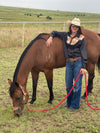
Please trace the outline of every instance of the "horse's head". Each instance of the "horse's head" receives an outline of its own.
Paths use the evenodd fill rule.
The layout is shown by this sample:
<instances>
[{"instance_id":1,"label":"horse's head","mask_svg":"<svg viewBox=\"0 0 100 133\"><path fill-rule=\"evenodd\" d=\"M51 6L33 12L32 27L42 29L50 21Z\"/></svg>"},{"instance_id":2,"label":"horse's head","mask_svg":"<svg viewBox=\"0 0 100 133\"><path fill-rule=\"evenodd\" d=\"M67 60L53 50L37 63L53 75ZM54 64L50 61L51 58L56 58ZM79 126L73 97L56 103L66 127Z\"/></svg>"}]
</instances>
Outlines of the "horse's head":
<instances>
[{"instance_id":1,"label":"horse's head","mask_svg":"<svg viewBox=\"0 0 100 133\"><path fill-rule=\"evenodd\" d=\"M15 83L11 83L13 82L9 79L8 78L8 82L10 85L9 91L10 95L11 99L12 97L13 105L13 109L15 116L20 116L22 113L22 111L24 107L23 94L23 92L21 87L17 82Z\"/></svg>"}]
</instances>

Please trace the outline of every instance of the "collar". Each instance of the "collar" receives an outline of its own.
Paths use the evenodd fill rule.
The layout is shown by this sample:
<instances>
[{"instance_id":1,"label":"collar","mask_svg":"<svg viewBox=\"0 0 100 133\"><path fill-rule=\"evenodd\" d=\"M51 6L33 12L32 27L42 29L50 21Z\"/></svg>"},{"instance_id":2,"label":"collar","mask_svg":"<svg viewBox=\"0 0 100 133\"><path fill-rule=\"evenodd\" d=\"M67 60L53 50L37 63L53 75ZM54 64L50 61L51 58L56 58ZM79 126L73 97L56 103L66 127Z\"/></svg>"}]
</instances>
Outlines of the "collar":
<instances>
[{"instance_id":1,"label":"collar","mask_svg":"<svg viewBox=\"0 0 100 133\"><path fill-rule=\"evenodd\" d=\"M72 33L68 32L68 37L69 35L72 39L73 38L78 37L79 39L80 35L78 32L74 37L72 37L71 36L71 34Z\"/></svg>"}]
</instances>

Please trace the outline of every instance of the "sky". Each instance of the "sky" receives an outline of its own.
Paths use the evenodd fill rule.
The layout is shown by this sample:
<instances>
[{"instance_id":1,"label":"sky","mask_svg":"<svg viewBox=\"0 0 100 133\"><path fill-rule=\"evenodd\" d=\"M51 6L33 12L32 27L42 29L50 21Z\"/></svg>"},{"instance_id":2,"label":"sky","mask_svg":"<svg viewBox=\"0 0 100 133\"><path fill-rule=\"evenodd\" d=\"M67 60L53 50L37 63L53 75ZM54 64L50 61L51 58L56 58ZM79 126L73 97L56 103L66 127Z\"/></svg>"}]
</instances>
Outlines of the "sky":
<instances>
[{"instance_id":1,"label":"sky","mask_svg":"<svg viewBox=\"0 0 100 133\"><path fill-rule=\"evenodd\" d=\"M5 6L20 7L28 8L39 9L54 10L66 11L79 12L94 13L99 13L100 15L100 0L0 0L0 6Z\"/></svg>"}]
</instances>

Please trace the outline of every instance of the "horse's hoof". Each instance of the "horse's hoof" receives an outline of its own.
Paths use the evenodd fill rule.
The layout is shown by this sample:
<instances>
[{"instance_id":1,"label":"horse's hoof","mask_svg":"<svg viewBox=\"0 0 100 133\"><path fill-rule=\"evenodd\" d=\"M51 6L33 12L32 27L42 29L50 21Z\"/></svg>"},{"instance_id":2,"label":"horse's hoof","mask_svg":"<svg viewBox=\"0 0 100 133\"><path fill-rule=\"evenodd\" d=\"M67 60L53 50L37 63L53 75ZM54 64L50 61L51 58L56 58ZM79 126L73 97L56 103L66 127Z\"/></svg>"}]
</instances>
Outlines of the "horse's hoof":
<instances>
[{"instance_id":1,"label":"horse's hoof","mask_svg":"<svg viewBox=\"0 0 100 133\"><path fill-rule=\"evenodd\" d=\"M33 103L32 99L29 103L29 104L33 104Z\"/></svg>"},{"instance_id":2,"label":"horse's hoof","mask_svg":"<svg viewBox=\"0 0 100 133\"><path fill-rule=\"evenodd\" d=\"M52 101L50 100L47 102L50 104L52 104Z\"/></svg>"}]
</instances>

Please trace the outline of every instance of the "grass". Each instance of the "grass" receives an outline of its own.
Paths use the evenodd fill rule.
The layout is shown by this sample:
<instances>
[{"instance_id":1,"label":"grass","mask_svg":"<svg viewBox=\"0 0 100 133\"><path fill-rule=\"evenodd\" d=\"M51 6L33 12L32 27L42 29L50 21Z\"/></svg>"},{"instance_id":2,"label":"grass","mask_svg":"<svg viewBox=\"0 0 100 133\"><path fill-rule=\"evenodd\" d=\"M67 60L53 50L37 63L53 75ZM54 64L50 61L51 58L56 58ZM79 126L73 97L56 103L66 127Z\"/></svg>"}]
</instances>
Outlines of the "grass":
<instances>
[{"instance_id":1,"label":"grass","mask_svg":"<svg viewBox=\"0 0 100 133\"><path fill-rule=\"evenodd\" d=\"M15 22L32 21L30 22L35 21L36 23L36 21L40 22L45 21L63 21L70 20L74 17L78 17L82 20L86 21L93 20L91 21L96 20L100 21L100 14L87 13L73 12L62 11L56 10L58 11L46 10L33 9L25 8L20 8L10 7L6 7L0 6L0 18L2 21ZM48 16L52 18L53 19L47 19ZM39 18L38 16L39 14Z\"/></svg>"},{"instance_id":2,"label":"grass","mask_svg":"<svg viewBox=\"0 0 100 133\"><path fill-rule=\"evenodd\" d=\"M23 115L19 118L17 118L13 115L12 104L8 91L9 86L6 79L10 78L12 79L15 68L19 58L24 48L20 47L15 47L13 48L1 48L0 51L0 71L0 102L0 133L20 133L18 132L29 133L31 132L36 133L87 133L99 133L100 131L100 118L99 120L100 115L100 111L95 111L91 109L87 106L86 100L81 100L81 107L78 111L72 112L68 111L67 109L62 107L66 102L66 101L61 105L57 108L53 110L45 112L28 112L26 106L23 111ZM40 73L40 75L37 90L37 99L33 106L28 107L35 110L40 109L50 108L57 105L66 95L65 83L64 78L65 72L65 68L61 68L59 69L55 69L54 72L54 84L53 88L55 97L52 105L47 104L47 103L49 96L49 91L47 87L46 81L43 73ZM94 87L93 92L89 97L89 103L94 107L100 107L100 93L99 88L100 84L99 82L100 76L96 69L96 77L94 80ZM29 98L29 102L31 99L32 89L31 76L29 75L27 87L30 96ZM83 89L82 94L83 94L85 90L84 85L84 77L83 80Z\"/></svg>"}]
</instances>

